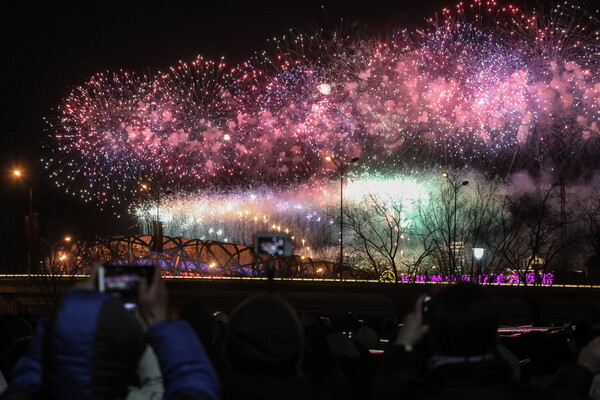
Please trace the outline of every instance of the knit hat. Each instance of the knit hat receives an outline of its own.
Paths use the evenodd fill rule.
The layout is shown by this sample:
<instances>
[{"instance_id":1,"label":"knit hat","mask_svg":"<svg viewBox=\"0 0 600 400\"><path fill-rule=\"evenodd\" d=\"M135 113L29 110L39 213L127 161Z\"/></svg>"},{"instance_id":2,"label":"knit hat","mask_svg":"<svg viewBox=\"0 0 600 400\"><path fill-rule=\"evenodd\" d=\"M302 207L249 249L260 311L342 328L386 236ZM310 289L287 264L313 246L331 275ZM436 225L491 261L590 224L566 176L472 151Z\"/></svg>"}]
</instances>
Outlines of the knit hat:
<instances>
[{"instance_id":1,"label":"knit hat","mask_svg":"<svg viewBox=\"0 0 600 400\"><path fill-rule=\"evenodd\" d=\"M232 370L274 376L290 376L296 372L301 360L303 344L303 335L300 322L294 310L286 301L275 295L262 294L251 297L240 304L232 313L226 336L225 353L227 360Z\"/></svg>"}]
</instances>

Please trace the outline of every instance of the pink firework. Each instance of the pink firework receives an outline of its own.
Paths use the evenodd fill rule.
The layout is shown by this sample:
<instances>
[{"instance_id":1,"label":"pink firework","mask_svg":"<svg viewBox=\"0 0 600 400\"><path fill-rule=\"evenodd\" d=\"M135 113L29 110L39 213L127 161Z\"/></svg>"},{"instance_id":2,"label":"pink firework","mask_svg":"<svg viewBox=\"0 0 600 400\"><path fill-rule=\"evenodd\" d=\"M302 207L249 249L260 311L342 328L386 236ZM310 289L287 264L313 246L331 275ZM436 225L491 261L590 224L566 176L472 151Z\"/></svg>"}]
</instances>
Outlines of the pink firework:
<instances>
[{"instance_id":1,"label":"pink firework","mask_svg":"<svg viewBox=\"0 0 600 400\"><path fill-rule=\"evenodd\" d=\"M502 174L519 169L556 168L566 175L569 165L597 166L592 155L600 141L600 34L597 11L567 2L553 9L526 11L491 1L476 0L443 10L420 30L400 29L386 39L335 34L325 39L320 31L313 35L294 33L274 42L274 48L234 68L200 58L148 77L123 72L98 74L72 92L60 108L59 121L52 123L52 158L48 163L58 183L88 199L121 201L135 195L141 180L150 180L163 187L175 186L188 190L210 186L243 187L262 183L282 185L312 182L332 173L324 167L325 155L360 157L362 167L380 173L399 170L400 166L468 166Z\"/></svg>"}]
</instances>

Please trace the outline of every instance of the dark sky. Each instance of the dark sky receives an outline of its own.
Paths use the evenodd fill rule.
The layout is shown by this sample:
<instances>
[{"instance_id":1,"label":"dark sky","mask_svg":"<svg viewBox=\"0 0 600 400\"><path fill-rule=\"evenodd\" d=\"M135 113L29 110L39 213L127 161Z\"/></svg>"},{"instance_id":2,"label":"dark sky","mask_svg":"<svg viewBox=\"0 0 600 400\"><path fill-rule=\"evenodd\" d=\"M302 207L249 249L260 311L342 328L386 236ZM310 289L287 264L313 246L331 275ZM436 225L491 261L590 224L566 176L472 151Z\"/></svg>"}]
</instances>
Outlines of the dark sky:
<instances>
[{"instance_id":1,"label":"dark sky","mask_svg":"<svg viewBox=\"0 0 600 400\"><path fill-rule=\"evenodd\" d=\"M2 61L2 111L0 166L4 172L2 186L2 204L7 216L1 228L2 238L13 237L2 245L18 253L10 244L22 237L22 216L27 208L27 187L32 186L34 212L39 210L44 230L69 232L72 214L96 218L94 209L80 204L53 187L39 159L42 155L41 140L45 135L43 117L53 116L52 108L57 106L73 87L83 82L96 72L121 69L140 72L174 65L180 60L191 60L200 54L209 59L217 59L224 56L227 63L233 65L268 47L267 38L284 34L292 27L303 29L313 26L328 28L339 26L342 19L347 24L355 23L373 30L419 23L445 5L452 6L454 1L432 0L410 1L347 0L299 1L278 0L262 1L126 1L62 1L4 0L0 2L0 18ZM17 185L10 172L16 165L26 170L24 181ZM100 216L105 222L111 218Z\"/></svg>"},{"instance_id":2,"label":"dark sky","mask_svg":"<svg viewBox=\"0 0 600 400\"><path fill-rule=\"evenodd\" d=\"M409 1L320 1L306 0L294 2L285 0L257 1L110 1L36 2L31 1L2 1L0 6L3 65L2 84L4 154L9 153L2 163L23 161L39 151L39 139L44 135L42 117L52 115L52 108L59 104L72 88L97 72L120 69L139 71L175 65L180 60L190 60L200 54L209 59L219 59L222 55L229 64L234 64L269 46L266 42L267 38L284 34L292 27L305 28L310 26L333 27L339 25L342 20L376 28L418 21L438 10L441 4L454 4L439 0Z\"/></svg>"}]
</instances>

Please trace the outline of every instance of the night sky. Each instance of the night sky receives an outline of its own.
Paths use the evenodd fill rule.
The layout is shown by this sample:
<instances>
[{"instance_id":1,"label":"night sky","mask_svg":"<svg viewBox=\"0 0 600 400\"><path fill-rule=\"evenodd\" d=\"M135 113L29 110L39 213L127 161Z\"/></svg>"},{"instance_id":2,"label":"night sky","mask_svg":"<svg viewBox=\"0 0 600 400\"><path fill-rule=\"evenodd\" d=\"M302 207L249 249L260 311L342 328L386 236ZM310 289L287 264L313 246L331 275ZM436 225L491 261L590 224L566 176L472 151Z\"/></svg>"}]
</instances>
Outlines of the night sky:
<instances>
[{"instance_id":1,"label":"night sky","mask_svg":"<svg viewBox=\"0 0 600 400\"><path fill-rule=\"evenodd\" d=\"M396 1L216 1L83 1L64 2L0 1L0 22L2 50L2 148L0 165L3 171L2 204L6 212L1 235L8 259L17 259L24 254L22 243L23 231L22 215L27 211L28 185L33 187L33 209L40 212L43 235L63 235L84 221L87 226L97 224L98 232L127 230L132 221L117 223L111 214L104 215L55 189L39 160L42 155L41 141L47 135L42 117L52 117L54 108L67 96L70 90L97 72L122 69L140 72L166 68L177 64L179 60L190 61L199 55L215 60L225 57L225 62L232 66L269 47L268 38L285 34L292 27L310 32L315 27L331 29L341 25L350 26L357 24L366 30L383 34L395 26L412 26L423 23L425 17L431 16L443 6L452 6L454 1L426 0L418 2ZM25 170L24 182L17 183L10 172L16 166ZM0 273L11 269L0 266Z\"/></svg>"}]
</instances>

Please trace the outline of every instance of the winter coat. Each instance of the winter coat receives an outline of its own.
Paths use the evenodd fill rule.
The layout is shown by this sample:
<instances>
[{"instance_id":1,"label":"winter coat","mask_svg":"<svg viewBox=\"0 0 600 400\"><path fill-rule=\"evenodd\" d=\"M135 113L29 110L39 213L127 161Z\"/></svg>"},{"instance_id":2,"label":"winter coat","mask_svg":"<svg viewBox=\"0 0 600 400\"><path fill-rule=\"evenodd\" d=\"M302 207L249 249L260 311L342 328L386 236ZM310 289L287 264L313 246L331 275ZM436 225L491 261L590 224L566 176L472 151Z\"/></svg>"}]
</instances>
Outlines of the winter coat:
<instances>
[{"instance_id":1,"label":"winter coat","mask_svg":"<svg viewBox=\"0 0 600 400\"><path fill-rule=\"evenodd\" d=\"M192 328L184 321L161 321L149 327L145 334L137 317L123 307L120 301L105 293L81 290L67 293L55 314L47 323L38 324L27 353L17 362L9 388L0 399L89 400L105 399L109 400L126 399L128 391L128 384L135 373L137 364L148 342L152 346L163 372L165 399L172 400L187 399L210 400L219 398L220 388L216 375Z\"/></svg>"},{"instance_id":2,"label":"winter coat","mask_svg":"<svg viewBox=\"0 0 600 400\"><path fill-rule=\"evenodd\" d=\"M433 367L422 381L415 379L412 366L414 365L415 352L406 352L402 347L391 345L385 349L383 360L374 382L372 400L408 400L412 399L427 400L536 400L540 399L573 400L586 399L593 373L585 367L574 365L562 367L552 385L544 392L519 384L513 380L509 365L497 356L475 361L441 363Z\"/></svg>"}]
</instances>

